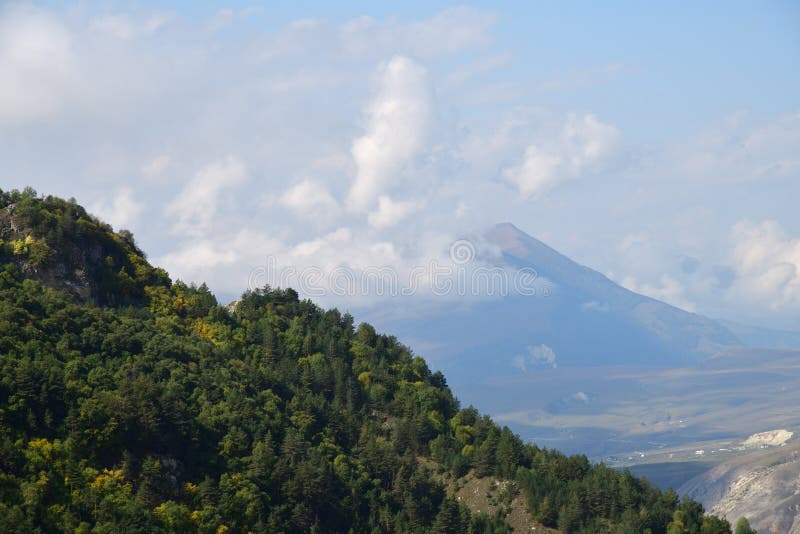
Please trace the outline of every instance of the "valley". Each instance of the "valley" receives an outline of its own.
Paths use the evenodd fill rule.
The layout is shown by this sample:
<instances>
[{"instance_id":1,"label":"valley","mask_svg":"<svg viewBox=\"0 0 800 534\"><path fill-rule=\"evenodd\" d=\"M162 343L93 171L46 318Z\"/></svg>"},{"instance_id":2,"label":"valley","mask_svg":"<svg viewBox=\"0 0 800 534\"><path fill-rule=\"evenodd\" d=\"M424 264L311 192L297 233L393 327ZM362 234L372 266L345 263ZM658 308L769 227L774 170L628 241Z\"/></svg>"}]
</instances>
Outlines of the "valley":
<instances>
[{"instance_id":1,"label":"valley","mask_svg":"<svg viewBox=\"0 0 800 534\"><path fill-rule=\"evenodd\" d=\"M467 402L479 402L501 421L510 425L525 438L564 450L581 451L598 460L613 461L621 454L665 449L709 441L742 438L759 431L800 426L800 392L795 386L800 378L799 351L782 351L735 349L695 366L662 368L622 366L609 367L544 369L522 376L494 378L479 384L454 384L454 388Z\"/></svg>"}]
</instances>

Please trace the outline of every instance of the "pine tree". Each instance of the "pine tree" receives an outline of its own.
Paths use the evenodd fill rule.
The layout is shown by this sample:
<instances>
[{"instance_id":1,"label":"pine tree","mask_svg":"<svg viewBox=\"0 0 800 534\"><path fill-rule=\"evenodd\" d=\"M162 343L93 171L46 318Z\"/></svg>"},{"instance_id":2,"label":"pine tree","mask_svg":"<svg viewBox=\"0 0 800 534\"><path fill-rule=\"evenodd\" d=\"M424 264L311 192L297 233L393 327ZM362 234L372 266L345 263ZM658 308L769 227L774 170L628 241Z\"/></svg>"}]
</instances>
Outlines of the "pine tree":
<instances>
[{"instance_id":1,"label":"pine tree","mask_svg":"<svg viewBox=\"0 0 800 534\"><path fill-rule=\"evenodd\" d=\"M734 534L756 534L756 530L753 529L750 524L748 519L746 517L742 517L737 520L735 527Z\"/></svg>"}]
</instances>

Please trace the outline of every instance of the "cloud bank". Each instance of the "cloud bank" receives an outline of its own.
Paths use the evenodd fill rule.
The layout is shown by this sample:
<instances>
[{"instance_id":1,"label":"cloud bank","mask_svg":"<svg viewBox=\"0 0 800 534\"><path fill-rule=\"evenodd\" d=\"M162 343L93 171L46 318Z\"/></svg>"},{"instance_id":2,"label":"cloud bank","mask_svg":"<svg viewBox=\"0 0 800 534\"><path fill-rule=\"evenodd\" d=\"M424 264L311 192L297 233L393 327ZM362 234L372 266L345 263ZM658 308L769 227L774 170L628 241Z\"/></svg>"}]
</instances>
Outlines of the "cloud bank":
<instances>
[{"instance_id":1,"label":"cloud bank","mask_svg":"<svg viewBox=\"0 0 800 534\"><path fill-rule=\"evenodd\" d=\"M144 9L126 10L80 4L51 10L13 3L0 7L0 187L33 186L45 193L73 196L115 225L132 229L143 248L176 277L206 282L226 299L244 290L253 271L276 257L282 267L333 269L393 268L404 277L435 259L447 264L450 244L493 223L509 220L568 255L637 290L702 313L798 328L798 278L796 198L800 195L800 116L795 109L765 113L732 109L691 131L658 135L666 125L628 110L629 99L651 97L653 112L670 113L670 103L639 92L636 69L615 57L591 56L591 66L576 61L554 71L544 55L513 48L500 35L505 15L462 6L417 18L355 17L340 21L301 17L282 24L262 10L223 10L204 18ZM604 305L589 303L586 312L601 312ZM356 301L330 302L347 307Z\"/></svg>"}]
</instances>

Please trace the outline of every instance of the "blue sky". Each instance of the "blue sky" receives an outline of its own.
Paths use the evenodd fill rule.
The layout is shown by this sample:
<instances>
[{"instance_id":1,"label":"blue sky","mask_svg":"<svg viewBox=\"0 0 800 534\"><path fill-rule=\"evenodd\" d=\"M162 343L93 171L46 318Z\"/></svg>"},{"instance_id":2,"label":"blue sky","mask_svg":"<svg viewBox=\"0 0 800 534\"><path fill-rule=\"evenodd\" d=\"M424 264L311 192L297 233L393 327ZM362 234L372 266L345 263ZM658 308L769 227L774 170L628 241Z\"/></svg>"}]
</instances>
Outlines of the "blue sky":
<instances>
[{"instance_id":1,"label":"blue sky","mask_svg":"<svg viewBox=\"0 0 800 534\"><path fill-rule=\"evenodd\" d=\"M800 329L800 221L795 204L800 195L800 10L796 2L549 2L405 3L323 2L201 4L193 2L83 2L3 3L0 19L0 188L34 186L42 192L73 196L118 226L130 227L153 260L184 279L206 280L222 295L233 296L247 285L247 274L273 256L285 265L359 268L384 264L403 271L445 252L452 240L505 219L628 287L701 313L752 323Z\"/></svg>"}]
</instances>

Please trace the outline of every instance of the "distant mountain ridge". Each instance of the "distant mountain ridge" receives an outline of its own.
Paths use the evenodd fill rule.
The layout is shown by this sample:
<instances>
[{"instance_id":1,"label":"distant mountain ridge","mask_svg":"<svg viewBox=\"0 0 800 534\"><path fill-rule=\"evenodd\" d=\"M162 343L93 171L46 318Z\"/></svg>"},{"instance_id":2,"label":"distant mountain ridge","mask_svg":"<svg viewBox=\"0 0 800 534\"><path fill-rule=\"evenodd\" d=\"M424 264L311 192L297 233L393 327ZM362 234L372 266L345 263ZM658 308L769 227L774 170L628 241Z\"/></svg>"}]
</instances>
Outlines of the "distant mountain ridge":
<instances>
[{"instance_id":1,"label":"distant mountain ridge","mask_svg":"<svg viewBox=\"0 0 800 534\"><path fill-rule=\"evenodd\" d=\"M753 347L775 349L795 349L800 348L800 332L782 330L744 325L730 321L720 320L718 322L733 333L748 347Z\"/></svg>"},{"instance_id":2,"label":"distant mountain ridge","mask_svg":"<svg viewBox=\"0 0 800 534\"><path fill-rule=\"evenodd\" d=\"M500 258L477 258L513 269L533 268L542 280L551 283L549 293L532 296L517 295L477 301L460 307L443 309L442 313L430 312L422 316L389 321L383 326L406 335L418 345L433 347L425 355L438 364L455 380L469 381L524 372L532 366L657 365L691 364L701 361L724 349L743 346L742 341L729 329L713 319L686 311L622 287L598 272L577 263L509 223L494 225L485 235L485 239L500 250ZM544 351L553 356L543 363L535 351Z\"/></svg>"},{"instance_id":3,"label":"distant mountain ridge","mask_svg":"<svg viewBox=\"0 0 800 534\"><path fill-rule=\"evenodd\" d=\"M722 348L742 345L741 341L732 331L713 319L686 311L653 298L636 293L619 285L600 273L577 263L517 228L512 223L502 223L491 228L486 237L501 248L504 258L511 264L517 267L533 266L559 286L573 288L596 300L588 302L597 303L594 308L629 312L641 323L654 333L666 341L675 337L675 329L688 336L679 347L688 349L694 354L700 356L712 354Z\"/></svg>"}]
</instances>

